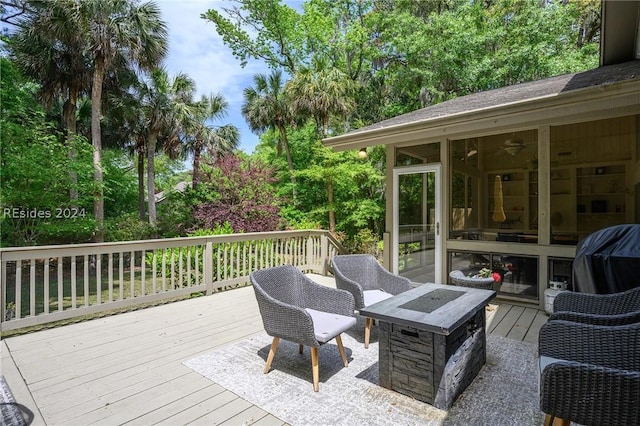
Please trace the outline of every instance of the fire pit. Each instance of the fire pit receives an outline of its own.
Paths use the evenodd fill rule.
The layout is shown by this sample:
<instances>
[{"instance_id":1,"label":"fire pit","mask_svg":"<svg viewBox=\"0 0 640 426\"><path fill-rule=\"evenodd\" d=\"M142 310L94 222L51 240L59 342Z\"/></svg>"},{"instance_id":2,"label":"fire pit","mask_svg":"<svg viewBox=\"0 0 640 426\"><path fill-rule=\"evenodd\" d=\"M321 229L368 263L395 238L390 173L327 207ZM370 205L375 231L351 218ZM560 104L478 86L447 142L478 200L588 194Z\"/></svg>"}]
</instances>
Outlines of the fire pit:
<instances>
[{"instance_id":1,"label":"fire pit","mask_svg":"<svg viewBox=\"0 0 640 426\"><path fill-rule=\"evenodd\" d=\"M495 295L495 291L434 284L426 284L360 310L359 314L379 320L379 367L380 385L446 410L473 380L486 360L485 307Z\"/></svg>"}]
</instances>

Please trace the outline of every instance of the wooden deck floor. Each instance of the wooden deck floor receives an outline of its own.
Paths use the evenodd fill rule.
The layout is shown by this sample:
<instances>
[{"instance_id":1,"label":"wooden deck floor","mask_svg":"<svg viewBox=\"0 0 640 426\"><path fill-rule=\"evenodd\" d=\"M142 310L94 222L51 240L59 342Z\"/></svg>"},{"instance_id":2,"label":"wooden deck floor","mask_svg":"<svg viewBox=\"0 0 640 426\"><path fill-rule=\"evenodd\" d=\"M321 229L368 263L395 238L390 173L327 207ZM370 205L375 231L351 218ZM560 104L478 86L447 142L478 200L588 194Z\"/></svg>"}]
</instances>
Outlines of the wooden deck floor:
<instances>
[{"instance_id":1,"label":"wooden deck floor","mask_svg":"<svg viewBox=\"0 0 640 426\"><path fill-rule=\"evenodd\" d=\"M262 323L252 289L247 287L213 295L61 327L2 340L1 362L2 372L18 402L33 414L33 425L118 425L122 424L139 425L163 424L170 425L252 424L257 425L283 425L282 421L182 365L183 361L263 331ZM546 314L536 309L501 303L487 307L487 329L489 333L519 340L536 342L540 327L547 319ZM332 280L325 277L312 276L331 285Z\"/></svg>"}]
</instances>

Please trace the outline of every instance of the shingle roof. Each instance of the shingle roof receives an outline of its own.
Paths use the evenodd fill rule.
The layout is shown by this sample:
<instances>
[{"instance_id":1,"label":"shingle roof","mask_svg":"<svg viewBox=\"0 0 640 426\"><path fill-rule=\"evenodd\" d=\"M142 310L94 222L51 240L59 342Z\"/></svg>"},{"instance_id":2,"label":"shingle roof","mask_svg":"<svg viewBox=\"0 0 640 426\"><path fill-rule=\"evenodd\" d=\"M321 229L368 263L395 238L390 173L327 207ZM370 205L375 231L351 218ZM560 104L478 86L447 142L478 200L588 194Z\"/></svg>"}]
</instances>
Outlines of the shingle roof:
<instances>
[{"instance_id":1,"label":"shingle roof","mask_svg":"<svg viewBox=\"0 0 640 426\"><path fill-rule=\"evenodd\" d=\"M618 83L629 80L640 79L640 59L620 64L606 66L583 72L568 74L476 93L456 98L401 115L348 132L346 135L354 135L385 128L459 114L530 100L537 98L591 87Z\"/></svg>"}]
</instances>

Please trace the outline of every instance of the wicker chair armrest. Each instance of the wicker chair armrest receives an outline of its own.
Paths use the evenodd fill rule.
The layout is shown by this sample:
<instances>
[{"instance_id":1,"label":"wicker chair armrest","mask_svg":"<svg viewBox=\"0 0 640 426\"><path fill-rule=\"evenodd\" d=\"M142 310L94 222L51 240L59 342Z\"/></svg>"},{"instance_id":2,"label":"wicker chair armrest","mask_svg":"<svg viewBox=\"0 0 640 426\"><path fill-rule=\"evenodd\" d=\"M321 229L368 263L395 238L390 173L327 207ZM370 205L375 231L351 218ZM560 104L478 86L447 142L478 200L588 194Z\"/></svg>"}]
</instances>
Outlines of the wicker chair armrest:
<instances>
[{"instance_id":1,"label":"wicker chair armrest","mask_svg":"<svg viewBox=\"0 0 640 426\"><path fill-rule=\"evenodd\" d=\"M567 311L555 312L550 316L549 320L561 320L584 323L594 325L602 325L613 326L631 324L640 322L640 310L622 314L609 315L587 314L589 313L573 312Z\"/></svg>"},{"instance_id":2,"label":"wicker chair armrest","mask_svg":"<svg viewBox=\"0 0 640 426\"><path fill-rule=\"evenodd\" d=\"M304 288L305 308L310 308L320 311L333 313L348 316L354 316L355 307L355 303L353 295L347 291L324 286L317 283L305 276L304 279Z\"/></svg>"},{"instance_id":3,"label":"wicker chair armrest","mask_svg":"<svg viewBox=\"0 0 640 426\"><path fill-rule=\"evenodd\" d=\"M637 398L640 393L640 372L608 368L594 365L572 362L558 362L548 365L541 374L540 381L540 408L545 413L580 424L625 425L640 424L640 405Z\"/></svg>"},{"instance_id":4,"label":"wicker chair armrest","mask_svg":"<svg viewBox=\"0 0 640 426\"><path fill-rule=\"evenodd\" d=\"M267 295L259 295L258 301L264 327L268 335L291 341L307 346L311 346L318 347L319 345L315 337L313 322L309 313L302 307L291 305L275 299Z\"/></svg>"},{"instance_id":5,"label":"wicker chair armrest","mask_svg":"<svg viewBox=\"0 0 640 426\"><path fill-rule=\"evenodd\" d=\"M569 292L561 292L554 298L554 312L567 311L587 313L591 314L612 315L626 313L630 311L640 309L640 287L613 294L596 294Z\"/></svg>"},{"instance_id":6,"label":"wicker chair armrest","mask_svg":"<svg viewBox=\"0 0 640 426\"><path fill-rule=\"evenodd\" d=\"M633 324L617 326L604 326L557 320L552 320L544 324L539 333L539 355L570 361L580 362L628 370L640 371L640 324Z\"/></svg>"},{"instance_id":7,"label":"wicker chair armrest","mask_svg":"<svg viewBox=\"0 0 640 426\"><path fill-rule=\"evenodd\" d=\"M364 295L362 286L355 281L348 278L341 273L336 268L334 272L335 274L336 285L338 289L341 289L349 292L353 296L355 304L355 309L359 309L364 307Z\"/></svg>"},{"instance_id":8,"label":"wicker chair armrest","mask_svg":"<svg viewBox=\"0 0 640 426\"><path fill-rule=\"evenodd\" d=\"M406 278L392 273L387 270L380 264L376 263L377 282L380 288L390 294L396 295L409 290L413 288L412 282Z\"/></svg>"}]
</instances>

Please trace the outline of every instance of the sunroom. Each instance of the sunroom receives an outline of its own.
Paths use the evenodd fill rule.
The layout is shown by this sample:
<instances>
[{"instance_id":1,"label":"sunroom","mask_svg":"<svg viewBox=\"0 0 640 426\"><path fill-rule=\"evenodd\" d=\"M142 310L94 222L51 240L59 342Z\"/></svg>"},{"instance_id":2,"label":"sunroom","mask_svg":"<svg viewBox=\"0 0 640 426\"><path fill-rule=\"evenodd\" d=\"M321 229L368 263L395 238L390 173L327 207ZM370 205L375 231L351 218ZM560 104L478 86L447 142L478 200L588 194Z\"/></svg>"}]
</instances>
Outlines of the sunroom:
<instances>
[{"instance_id":1,"label":"sunroom","mask_svg":"<svg viewBox=\"0 0 640 426\"><path fill-rule=\"evenodd\" d=\"M500 273L498 295L506 299L544 305L544 292L550 280L565 282L571 289L571 264L578 243L591 232L610 225L640 222L640 60L636 60L579 73L559 76L460 97L325 140L326 145L337 150L358 149L384 144L387 152L387 174L386 227L384 236L385 264L389 269L418 282L449 282L448 274L452 269L470 273L486 267Z\"/></svg>"}]
</instances>

